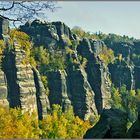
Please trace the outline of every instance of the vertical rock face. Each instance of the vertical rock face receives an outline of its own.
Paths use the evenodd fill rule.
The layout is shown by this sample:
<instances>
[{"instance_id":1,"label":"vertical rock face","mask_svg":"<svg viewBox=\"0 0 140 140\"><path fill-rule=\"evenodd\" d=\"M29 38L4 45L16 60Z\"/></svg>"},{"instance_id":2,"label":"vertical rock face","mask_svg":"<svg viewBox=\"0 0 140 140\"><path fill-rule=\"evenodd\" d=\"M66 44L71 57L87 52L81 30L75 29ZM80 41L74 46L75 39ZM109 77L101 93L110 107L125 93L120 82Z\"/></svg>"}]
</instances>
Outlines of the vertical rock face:
<instances>
[{"instance_id":1,"label":"vertical rock face","mask_svg":"<svg viewBox=\"0 0 140 140\"><path fill-rule=\"evenodd\" d=\"M38 117L39 119L43 119L47 114L47 110L49 107L49 101L47 96L45 93L45 89L40 77L38 70L34 69L32 71L32 68L30 64L24 64L24 60L26 56L24 50L17 44L15 44L13 48L9 49L7 48L4 55L5 55L3 62L3 66L4 72L1 71L1 75L0 88L3 88L3 96L0 96L6 99L8 98L10 108L11 107L22 107L20 108L24 111L28 111L31 113L34 111L38 111ZM7 81L7 88L6 85L4 88L4 85L6 82L4 84L4 74L5 73ZM8 94L8 97L5 96ZM4 91L5 88L5 93ZM8 91L7 89L8 87Z\"/></svg>"},{"instance_id":2,"label":"vertical rock face","mask_svg":"<svg viewBox=\"0 0 140 140\"><path fill-rule=\"evenodd\" d=\"M0 72L0 106L3 106L9 108L9 104L7 96L8 96L7 83L6 77L3 71L1 69Z\"/></svg>"},{"instance_id":3,"label":"vertical rock face","mask_svg":"<svg viewBox=\"0 0 140 140\"><path fill-rule=\"evenodd\" d=\"M108 69L98 58L98 53L100 53L104 44L102 41L95 41L83 39L80 43L78 53L84 57L88 60L86 68L82 67L78 59L77 51L74 52L74 58L78 63L78 65L73 64L69 67L64 70L65 72L60 71L62 70L53 71L48 73L48 83L50 92L49 96L50 104L59 104L63 106L63 109L70 104L72 105L76 114L82 118L88 118L89 114L96 114L96 112L101 113L103 108L109 108L110 91L109 74ZM55 49L59 48L60 51L65 50L66 46L69 48L72 41L78 41L76 35L73 34L68 26L61 22L51 22L53 23L45 22L40 22L36 20L30 24L26 24L25 26L21 26L20 29L30 35L36 45L43 45L50 50L51 46L55 54Z\"/></svg>"},{"instance_id":4,"label":"vertical rock face","mask_svg":"<svg viewBox=\"0 0 140 140\"><path fill-rule=\"evenodd\" d=\"M101 113L103 108L110 108L109 101L111 97L110 92L111 84L109 78L109 74L108 67L100 60L98 56L102 50L102 47L104 47L104 43L100 41L96 41L85 39L83 39L80 43L80 44L77 49L77 50L80 55L88 60L86 70L88 78L88 80L95 94L95 99L96 107L98 111L99 115Z\"/></svg>"},{"instance_id":5,"label":"vertical rock face","mask_svg":"<svg viewBox=\"0 0 140 140\"><path fill-rule=\"evenodd\" d=\"M127 126L126 128L127 122L127 114L124 112L120 110L116 109L107 109L103 110L102 114L100 118L100 119L95 126L88 130L84 136L84 138L125 138L126 136Z\"/></svg>"},{"instance_id":6,"label":"vertical rock face","mask_svg":"<svg viewBox=\"0 0 140 140\"><path fill-rule=\"evenodd\" d=\"M3 39L2 33L3 34L5 35L8 34L9 30L9 21L5 19L4 20L1 16L0 19L0 39Z\"/></svg>"},{"instance_id":7,"label":"vertical rock face","mask_svg":"<svg viewBox=\"0 0 140 140\"><path fill-rule=\"evenodd\" d=\"M41 80L40 74L39 74L38 70L34 69L33 68L34 78L36 90L37 105L38 113L38 117L40 120L46 117L47 113L47 110L51 109L50 108L50 106L48 98L45 92L45 89L43 84Z\"/></svg>"},{"instance_id":8,"label":"vertical rock face","mask_svg":"<svg viewBox=\"0 0 140 140\"><path fill-rule=\"evenodd\" d=\"M120 62L122 63L117 62L119 63L109 65L109 70L111 74L111 80L115 86L120 88L121 86L125 84L128 90L134 89L133 73L130 67L126 64L124 63L126 62Z\"/></svg>"},{"instance_id":9,"label":"vertical rock face","mask_svg":"<svg viewBox=\"0 0 140 140\"><path fill-rule=\"evenodd\" d=\"M138 57L140 49L140 45L139 42L135 41L127 42L124 41L120 42L113 42L113 40L111 44L109 40L107 43L106 41L107 46L111 48L114 52L115 56L117 57L121 55L121 60L115 60L117 61L113 64L108 65L111 77L111 79L112 83L116 86L114 87L119 87L119 89L122 85L126 85L126 88L129 90L136 89L140 87L139 84L138 79L139 75L138 74L140 62ZM137 77L136 75L137 73Z\"/></svg>"},{"instance_id":10,"label":"vertical rock face","mask_svg":"<svg viewBox=\"0 0 140 140\"><path fill-rule=\"evenodd\" d=\"M22 46L19 46L15 41L13 45L14 46L9 45L8 39L10 38L8 34L9 32L9 24L7 20L0 18L0 39L4 39L5 44L6 48L5 48L2 61L2 65L0 69L0 104L7 107L19 107L21 108L23 112L29 111L31 114L34 110L36 112L38 109L38 118L41 119L47 116L47 110L49 107L49 102L48 98L45 93L45 89L43 84L41 80L39 72L35 69L32 69L31 65L27 61L25 62L26 57L26 53L22 48Z\"/></svg>"},{"instance_id":11,"label":"vertical rock face","mask_svg":"<svg viewBox=\"0 0 140 140\"><path fill-rule=\"evenodd\" d=\"M71 102L69 98L70 98L68 94L67 84L65 83L67 83L66 79L67 75L65 71L61 70L57 70L59 71L53 71L48 73L48 82L49 80L48 84L50 93L49 96L50 105L52 106L52 104L57 104L61 105L64 111L65 111L71 106Z\"/></svg>"},{"instance_id":12,"label":"vertical rock face","mask_svg":"<svg viewBox=\"0 0 140 140\"><path fill-rule=\"evenodd\" d=\"M31 112L36 111L37 108L36 103L36 89L35 87L33 73L31 67L29 63L25 65L24 63L23 65L23 61L26 56L24 51L21 48L21 46L18 46L16 43L13 50L11 50L5 54L4 65L4 71L6 75L7 79L8 89L8 96L10 104L10 107L15 107L19 106L20 107L25 111L29 111Z\"/></svg>"},{"instance_id":13,"label":"vertical rock face","mask_svg":"<svg viewBox=\"0 0 140 140\"><path fill-rule=\"evenodd\" d=\"M78 65L76 65L74 66L69 68L68 71L68 76L67 81L68 79L68 85L70 92L71 96L71 100L74 110L75 114L82 118L86 120L87 119L91 116L89 115L97 114L97 110L95 106L95 95L87 79L87 75L84 69Z\"/></svg>"}]
</instances>

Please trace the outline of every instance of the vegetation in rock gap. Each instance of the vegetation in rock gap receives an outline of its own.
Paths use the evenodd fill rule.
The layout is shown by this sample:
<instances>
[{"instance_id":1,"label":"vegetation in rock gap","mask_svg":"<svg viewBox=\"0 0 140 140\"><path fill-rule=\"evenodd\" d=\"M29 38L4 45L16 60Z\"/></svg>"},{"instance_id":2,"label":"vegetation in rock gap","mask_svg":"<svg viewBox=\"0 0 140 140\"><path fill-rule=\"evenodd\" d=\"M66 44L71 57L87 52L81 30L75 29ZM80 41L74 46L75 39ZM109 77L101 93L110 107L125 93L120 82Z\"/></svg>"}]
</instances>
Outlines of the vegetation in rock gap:
<instances>
[{"instance_id":1,"label":"vegetation in rock gap","mask_svg":"<svg viewBox=\"0 0 140 140\"><path fill-rule=\"evenodd\" d=\"M23 49L26 53L25 52L26 56L23 60L23 63L26 64L29 62L30 58L30 51L32 46L30 41L30 37L25 33L17 30L15 29L14 29L10 31L10 36L11 40L10 41L11 45L13 45L15 41L17 43L19 48Z\"/></svg>"},{"instance_id":2,"label":"vegetation in rock gap","mask_svg":"<svg viewBox=\"0 0 140 140\"><path fill-rule=\"evenodd\" d=\"M3 40L0 40L0 64L1 66L3 56L3 52L5 47L4 42Z\"/></svg>"},{"instance_id":3,"label":"vegetation in rock gap","mask_svg":"<svg viewBox=\"0 0 140 140\"><path fill-rule=\"evenodd\" d=\"M105 64L108 65L108 64L113 62L115 58L114 56L114 52L112 51L113 50L104 46L102 49L102 51L99 55L100 60Z\"/></svg>"},{"instance_id":4,"label":"vegetation in rock gap","mask_svg":"<svg viewBox=\"0 0 140 140\"><path fill-rule=\"evenodd\" d=\"M85 122L78 117L76 115L75 117L72 109L71 109L64 113L62 112L62 108L58 105L53 105L53 107L50 114L43 120L39 122L37 119L36 113L31 114L27 112L26 113L22 113L20 109L12 109L8 110L5 108L0 107L0 138L82 138L85 133L91 126L89 123L90 122Z\"/></svg>"},{"instance_id":5,"label":"vegetation in rock gap","mask_svg":"<svg viewBox=\"0 0 140 140\"><path fill-rule=\"evenodd\" d=\"M112 103L112 108L116 108L122 110L126 112L128 116L128 126L126 127L130 128L131 125L136 121L139 109L138 111L138 108L140 100L140 94L139 90L135 91L136 90L129 90L131 91L126 90L126 86L124 84L120 89L118 88L112 87L112 98L111 105Z\"/></svg>"}]
</instances>

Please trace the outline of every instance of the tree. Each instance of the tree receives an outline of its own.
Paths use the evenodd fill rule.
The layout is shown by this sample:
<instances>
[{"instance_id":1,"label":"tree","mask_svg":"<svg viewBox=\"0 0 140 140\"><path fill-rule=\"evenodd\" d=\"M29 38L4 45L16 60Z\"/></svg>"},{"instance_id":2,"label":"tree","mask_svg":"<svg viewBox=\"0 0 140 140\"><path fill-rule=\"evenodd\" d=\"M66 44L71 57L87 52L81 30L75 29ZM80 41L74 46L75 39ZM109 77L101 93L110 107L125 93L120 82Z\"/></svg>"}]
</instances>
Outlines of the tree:
<instances>
[{"instance_id":1,"label":"tree","mask_svg":"<svg viewBox=\"0 0 140 140\"><path fill-rule=\"evenodd\" d=\"M13 21L13 23L17 22L24 23L30 20L33 20L37 18L42 18L42 19L46 18L46 11L48 10L55 11L53 10L57 7L55 7L55 2L52 1L54 0L44 1L29 1L24 0L20 1L9 1L9 2L7 1L3 2L2 0L0 3L0 17L4 17L2 18L7 19L10 21Z\"/></svg>"},{"instance_id":2,"label":"tree","mask_svg":"<svg viewBox=\"0 0 140 140\"><path fill-rule=\"evenodd\" d=\"M63 139L74 138L82 138L85 133L91 126L88 121L86 122L80 119L79 117L75 116L72 108L68 108L70 109L66 111L68 112L63 113L62 111L62 107L61 107L58 105L53 105L51 112L45 119L40 122L40 127L42 131L42 133L41 138L48 139L48 138L52 139L59 138Z\"/></svg>"}]
</instances>

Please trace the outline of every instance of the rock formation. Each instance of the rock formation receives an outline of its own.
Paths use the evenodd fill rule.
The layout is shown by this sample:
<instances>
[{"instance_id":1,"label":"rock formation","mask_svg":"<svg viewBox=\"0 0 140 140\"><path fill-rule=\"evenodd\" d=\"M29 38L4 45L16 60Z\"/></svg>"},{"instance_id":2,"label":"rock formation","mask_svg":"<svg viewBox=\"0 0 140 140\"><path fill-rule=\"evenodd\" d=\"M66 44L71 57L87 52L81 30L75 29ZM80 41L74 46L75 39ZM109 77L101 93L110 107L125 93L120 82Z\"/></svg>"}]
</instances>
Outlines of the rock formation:
<instances>
[{"instance_id":1,"label":"rock formation","mask_svg":"<svg viewBox=\"0 0 140 140\"><path fill-rule=\"evenodd\" d=\"M22 48L22 46L19 47L15 45L13 48L7 49L4 54L3 65L0 71L0 78L6 80L1 80L0 85L0 89L4 90L3 94L0 90L0 92L2 101L8 101L10 107L14 107L19 106L28 110L37 110L39 115L39 119L45 118L50 103L50 107L54 104L58 104L62 106L64 112L69 106L73 106L75 114L84 119L88 119L90 115L97 114L102 114L103 109L110 109L111 89L112 84L116 87L120 88L124 83L128 90L134 89L135 90L140 88L139 76L140 68L140 61L138 56L140 51L139 47L140 45L139 41L135 41L129 42L122 41L118 42L107 39L104 39L104 41L84 38L80 39L74 34L68 26L61 22L43 22L36 20L19 27L19 31L23 31L29 35L33 43L34 47L38 47L42 46L55 54L57 50L58 51L65 55L66 66L63 70L61 69L46 71L45 75L48 79L49 96L47 97L45 93L45 89L43 84L41 80L40 73L37 69L31 67L29 63L25 65L21 62L25 57L25 53ZM114 54L115 58L115 62L113 63L105 64L100 58L100 54L103 53L105 47L111 48ZM2 24L1 26L0 33L7 41L8 37L5 36L8 32L7 22L2 19L0 23ZM83 67L80 57L86 60L86 62ZM73 53L66 53L66 49L71 49ZM122 56L121 60L119 60L119 56Z\"/></svg>"},{"instance_id":2,"label":"rock formation","mask_svg":"<svg viewBox=\"0 0 140 140\"><path fill-rule=\"evenodd\" d=\"M98 57L101 51L102 51L102 47L104 47L104 43L100 41L101 42L97 41L89 40L85 38L80 43L77 49L79 54L83 57L87 59L87 65L86 70L89 82L95 94L95 99L96 107L98 111L99 115L101 113L103 108L110 108L109 101L111 97L110 92L111 84L109 78L109 71L107 66L103 63L102 62Z\"/></svg>"},{"instance_id":3,"label":"rock formation","mask_svg":"<svg viewBox=\"0 0 140 140\"><path fill-rule=\"evenodd\" d=\"M20 45L15 42L12 46L7 44L7 45L4 51L2 63L2 67L0 70L0 90L1 88L0 95L0 101L3 105L3 106L15 108L13 107L19 107L24 111L22 112L29 111L31 114L33 111L38 112L39 119L46 117L47 113L47 108L49 107L49 103L47 95L45 94L43 85L41 80L40 79L40 75L38 71L36 70L32 71L32 66L28 63L30 62L24 63L24 61L26 58L26 54L25 52ZM6 27L1 29L3 34L4 30L8 30L8 26L4 26ZM7 34L6 33L3 37L4 39L9 35ZM5 23L2 18L2 24L4 24ZM2 27L5 25L1 25Z\"/></svg>"},{"instance_id":4,"label":"rock formation","mask_svg":"<svg viewBox=\"0 0 140 140\"><path fill-rule=\"evenodd\" d=\"M110 108L109 102L110 98L110 90L109 71L107 67L98 59L98 54L104 46L103 42L99 41L93 42L95 41L83 39L80 43L78 49L74 51L73 55L69 56L68 63L70 62L70 59L74 59L79 63L77 65L73 63L62 72L58 69L55 73L54 71L48 73L48 83L50 91L49 98L51 105L56 103L61 105L65 108L67 108L68 104L72 105L76 114L82 118L88 118L90 114L94 114L101 113L103 108ZM56 51L54 50L58 48L63 51L64 51L66 47L70 47L72 41L78 41L77 37L64 23L60 22L51 22L53 23L45 22L41 22L36 20L31 23L27 23L25 26L21 26L19 30L26 32L32 39L35 45L38 46L42 45L50 50ZM86 68L82 67L79 61L78 54L84 57L88 60Z\"/></svg>"},{"instance_id":5,"label":"rock formation","mask_svg":"<svg viewBox=\"0 0 140 140\"><path fill-rule=\"evenodd\" d=\"M127 120L127 114L120 110L116 109L114 109L106 110L108 109L104 110L103 111L101 115L100 119L94 127L88 130L84 136L84 138L125 138L126 136L127 126L126 128Z\"/></svg>"},{"instance_id":6,"label":"rock formation","mask_svg":"<svg viewBox=\"0 0 140 140\"><path fill-rule=\"evenodd\" d=\"M0 72L0 106L3 106L9 108L8 95L7 82L6 77L3 71L1 69Z\"/></svg>"}]
</instances>

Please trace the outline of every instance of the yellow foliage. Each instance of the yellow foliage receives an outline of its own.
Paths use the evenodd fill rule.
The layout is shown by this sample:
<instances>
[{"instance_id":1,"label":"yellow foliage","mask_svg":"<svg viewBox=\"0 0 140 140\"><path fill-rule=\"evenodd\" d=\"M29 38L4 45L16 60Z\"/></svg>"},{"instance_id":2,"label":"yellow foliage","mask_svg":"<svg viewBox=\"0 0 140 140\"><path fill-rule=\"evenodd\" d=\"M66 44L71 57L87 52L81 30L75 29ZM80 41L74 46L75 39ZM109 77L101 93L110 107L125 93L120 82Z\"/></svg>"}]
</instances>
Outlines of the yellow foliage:
<instances>
[{"instance_id":1,"label":"yellow foliage","mask_svg":"<svg viewBox=\"0 0 140 140\"><path fill-rule=\"evenodd\" d=\"M37 64L35 60L31 55L30 57L30 61L29 59L31 66L32 66L36 68Z\"/></svg>"},{"instance_id":2,"label":"yellow foliage","mask_svg":"<svg viewBox=\"0 0 140 140\"><path fill-rule=\"evenodd\" d=\"M118 58L121 63L122 59L122 54L119 54L118 57Z\"/></svg>"},{"instance_id":3,"label":"yellow foliage","mask_svg":"<svg viewBox=\"0 0 140 140\"><path fill-rule=\"evenodd\" d=\"M3 56L3 52L5 47L4 42L3 40L0 40L0 64L1 64Z\"/></svg>"},{"instance_id":4,"label":"yellow foliage","mask_svg":"<svg viewBox=\"0 0 140 140\"><path fill-rule=\"evenodd\" d=\"M22 114L20 109L10 109L10 111L3 108L0 108L0 138L39 138L39 135L41 132L38 126L38 122L36 117L33 115L30 116L29 113L26 113Z\"/></svg>"},{"instance_id":5,"label":"yellow foliage","mask_svg":"<svg viewBox=\"0 0 140 140\"><path fill-rule=\"evenodd\" d=\"M75 58L73 61L74 64L79 64L79 63Z\"/></svg>"},{"instance_id":6,"label":"yellow foliage","mask_svg":"<svg viewBox=\"0 0 140 140\"><path fill-rule=\"evenodd\" d=\"M53 108L50 114L46 115L48 116L43 120L39 122L38 122L37 118L36 113L31 114L31 116L29 112L27 112L23 114L20 109L10 109L10 111L4 108L0 107L0 138L26 138L24 139L31 138L82 138L86 131L91 127L88 121L86 122L82 120L78 117L75 117L72 109L70 109L66 112L64 113L62 112L62 108L58 105L53 105Z\"/></svg>"},{"instance_id":7,"label":"yellow foliage","mask_svg":"<svg viewBox=\"0 0 140 140\"><path fill-rule=\"evenodd\" d=\"M10 31L10 36L13 41L16 40L17 42L25 51L31 48L31 44L29 36L25 33L20 31L18 31L15 29L14 29Z\"/></svg>"},{"instance_id":8,"label":"yellow foliage","mask_svg":"<svg viewBox=\"0 0 140 140\"><path fill-rule=\"evenodd\" d=\"M41 79L44 85L46 92L45 90L47 96L49 93L48 84L47 77L45 76L41 76Z\"/></svg>"},{"instance_id":9,"label":"yellow foliage","mask_svg":"<svg viewBox=\"0 0 140 140\"><path fill-rule=\"evenodd\" d=\"M72 54L73 52L73 50L68 47L66 47L66 54Z\"/></svg>"},{"instance_id":10,"label":"yellow foliage","mask_svg":"<svg viewBox=\"0 0 140 140\"><path fill-rule=\"evenodd\" d=\"M112 50L113 49L108 48L104 46L101 53L99 55L100 60L103 60L101 61L107 65L112 62L114 61L114 54Z\"/></svg>"},{"instance_id":11,"label":"yellow foliage","mask_svg":"<svg viewBox=\"0 0 140 140\"><path fill-rule=\"evenodd\" d=\"M56 105L55 104L52 114L47 116L47 118L43 120L41 125L42 127L43 135L42 133L42 138L82 138L86 131L91 127L89 123L90 122L85 122L78 117L77 116L75 117L72 109L69 109L67 112L63 113L62 112L62 108L60 106Z\"/></svg>"},{"instance_id":12,"label":"yellow foliage","mask_svg":"<svg viewBox=\"0 0 140 140\"><path fill-rule=\"evenodd\" d=\"M15 40L16 42L19 46L20 47L25 51L26 56L23 60L22 63L24 64L28 64L29 63L30 53L31 48L31 44L29 36L25 33L17 30L15 29L14 29L10 31L10 36L12 41L12 45L13 44Z\"/></svg>"}]
</instances>

